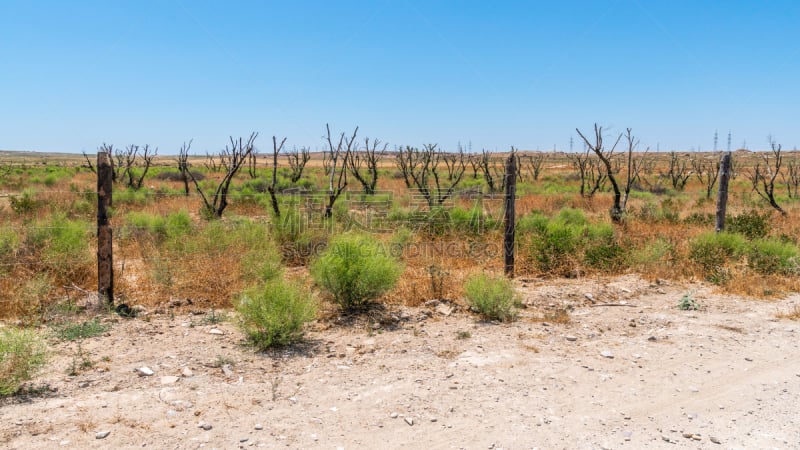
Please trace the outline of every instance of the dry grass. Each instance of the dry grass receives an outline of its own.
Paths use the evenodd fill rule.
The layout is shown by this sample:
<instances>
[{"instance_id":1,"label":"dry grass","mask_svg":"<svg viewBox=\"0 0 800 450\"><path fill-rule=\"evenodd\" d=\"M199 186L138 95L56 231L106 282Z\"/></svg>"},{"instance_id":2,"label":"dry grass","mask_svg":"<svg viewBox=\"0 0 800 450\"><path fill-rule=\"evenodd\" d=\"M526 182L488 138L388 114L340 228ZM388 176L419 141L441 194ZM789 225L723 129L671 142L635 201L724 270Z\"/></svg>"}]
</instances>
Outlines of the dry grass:
<instances>
[{"instance_id":1,"label":"dry grass","mask_svg":"<svg viewBox=\"0 0 800 450\"><path fill-rule=\"evenodd\" d=\"M181 255L169 252L145 239L118 239L115 243L116 292L129 304L158 305L173 298L190 299L196 307L229 307L234 294L243 288L240 254L248 249L238 248L224 255ZM405 270L396 288L383 297L386 303L415 306L436 297L459 301L463 296L463 282L468 273L478 270L499 271L502 263L499 244L503 238L497 230L478 236L462 235L455 232L441 236L414 235L415 251L403 254ZM693 212L708 214L714 211L714 202L703 199L704 186L692 177L684 192L669 196L644 193L630 198L629 209L632 213L624 225L615 228L619 242L633 250L644 248L658 239L669 244L670 250L665 256L636 262L615 270L639 272L647 279L697 279L702 277L699 268L687 262L688 244L693 237L708 230L707 226L661 221L645 222L634 214L648 203L659 205L668 198L683 217ZM65 274L48 274L50 287L45 293L37 292L29 282L41 272L34 263L39 255L27 250L13 256L13 261L32 264L8 267L0 276L0 318L29 318L68 296L63 286L75 285L87 291L95 290L96 276L94 264L77 267ZM27 164L35 175L45 159L49 165L69 166L70 174L51 185L36 184L37 198L44 206L34 214L19 216L11 212L7 198L1 198L0 220L19 231L24 241L26 221L64 211L93 223L93 211L76 211L77 201L89 201L76 192L92 191L96 185L95 175L84 170L75 171L74 167L84 163L82 156L52 157L26 156L13 164ZM193 190L189 197L181 196L182 183L148 178L145 183L150 192L170 192L166 195L155 194L143 203L116 203L111 225L119 228L128 212L135 211L164 216L182 210L187 211L195 224L204 224L198 213L203 203ZM564 207L581 208L591 222L609 222L608 213L612 197L606 192L598 192L593 199L581 198L574 188L579 183L573 180L569 189L553 194L521 195L516 206L518 218L535 210L551 216ZM800 290L799 277L762 276L737 266L729 268L731 276L717 288L726 292L762 298L771 298ZM380 165L389 172L379 179L378 190L391 192L395 206L409 207L411 197L391 158L387 156ZM790 214L785 218L774 212L770 219L771 235L797 239L800 234L800 221L796 220L800 203L788 202L782 205ZM729 215L738 214L758 205L744 174L732 183ZM560 179L574 172L564 155L550 156L536 189L553 179ZM266 209L255 202L232 200L225 216L267 217ZM549 276L538 272L521 250L516 258L518 276ZM21 175L0 185L0 192L17 192L29 185L29 175ZM308 166L306 176L322 186L321 155L316 153ZM545 312L536 320L558 323L569 323L568 311ZM737 153L741 173L759 159L756 154ZM668 162L667 154L657 154L657 173L664 170ZM158 157L157 165L173 167L171 157ZM205 158L199 157L192 160L195 166L202 169ZM455 199L455 203L463 207L472 206L469 200ZM473 249L493 243L495 252ZM581 274L598 272L594 268L579 266ZM249 178L243 172L233 185L245 182ZM499 210L493 205L488 208L498 218ZM259 169L266 167L266 159L259 159ZM211 173L209 179L219 179L220 173ZM387 240L389 235L378 235L378 239ZM94 252L94 244L90 238L90 252ZM465 179L472 179L469 167ZM652 181L656 174L644 175ZM300 279L306 273L300 268Z\"/></svg>"},{"instance_id":2,"label":"dry grass","mask_svg":"<svg viewBox=\"0 0 800 450\"><path fill-rule=\"evenodd\" d=\"M780 319L796 320L800 320L800 305L795 305L791 310L777 314L776 317Z\"/></svg>"}]
</instances>

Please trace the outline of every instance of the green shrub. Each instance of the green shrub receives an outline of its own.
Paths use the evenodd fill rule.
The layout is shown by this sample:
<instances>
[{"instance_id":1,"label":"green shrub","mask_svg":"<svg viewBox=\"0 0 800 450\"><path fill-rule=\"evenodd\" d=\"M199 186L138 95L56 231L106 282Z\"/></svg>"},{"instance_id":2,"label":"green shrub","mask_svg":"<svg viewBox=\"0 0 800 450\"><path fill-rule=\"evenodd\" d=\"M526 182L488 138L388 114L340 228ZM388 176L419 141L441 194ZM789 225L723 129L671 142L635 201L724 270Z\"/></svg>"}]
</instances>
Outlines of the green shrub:
<instances>
[{"instance_id":1,"label":"green shrub","mask_svg":"<svg viewBox=\"0 0 800 450\"><path fill-rule=\"evenodd\" d=\"M402 265L385 252L382 246L377 243L374 238L355 234L343 234L332 240L327 249L311 264L310 271L316 283L331 294L335 302L345 311L352 311L362 309L371 301L377 298L395 285L402 271Z\"/></svg>"},{"instance_id":2,"label":"green shrub","mask_svg":"<svg viewBox=\"0 0 800 450\"><path fill-rule=\"evenodd\" d=\"M713 277L719 270L722 267L730 261L737 259L744 254L747 247L744 237L738 234L723 232L718 233L712 232L708 232L699 235L690 242L690 251L689 255L690 259L701 266L708 277Z\"/></svg>"},{"instance_id":3,"label":"green shrub","mask_svg":"<svg viewBox=\"0 0 800 450\"><path fill-rule=\"evenodd\" d=\"M43 341L32 331L17 329L0 329L0 396L6 396L11 395L18 391L24 382L30 379L45 362L45 346Z\"/></svg>"},{"instance_id":4,"label":"green shrub","mask_svg":"<svg viewBox=\"0 0 800 450\"><path fill-rule=\"evenodd\" d=\"M287 345L297 341L302 338L304 324L315 318L317 305L311 294L301 285L288 282L282 279L275 279L243 293L238 300L236 307L242 318L241 326L249 341L261 351L270 347Z\"/></svg>"},{"instance_id":5,"label":"green shrub","mask_svg":"<svg viewBox=\"0 0 800 450\"><path fill-rule=\"evenodd\" d=\"M27 189L19 196L13 195L9 197L10 201L10 207L16 214L21 215L31 213L40 208L42 201L34 199L35 192Z\"/></svg>"},{"instance_id":6,"label":"green shrub","mask_svg":"<svg viewBox=\"0 0 800 450\"><path fill-rule=\"evenodd\" d=\"M26 237L26 245L39 252L40 258L44 267L59 275L68 275L83 270L86 264L91 263L93 258L89 248L89 237L91 226L88 222L77 220L69 220L59 214L47 220L38 221L30 228Z\"/></svg>"},{"instance_id":7,"label":"green shrub","mask_svg":"<svg viewBox=\"0 0 800 450\"><path fill-rule=\"evenodd\" d=\"M648 242L643 246L631 252L631 263L645 266L654 263L667 257L674 249L672 244L668 240L659 237L652 241Z\"/></svg>"},{"instance_id":8,"label":"green shrub","mask_svg":"<svg viewBox=\"0 0 800 450\"><path fill-rule=\"evenodd\" d=\"M616 242L613 227L608 224L599 224L597 225L589 225L586 230L587 239L586 246L584 253L584 262L590 267L603 270L614 270L619 268L623 264L627 251Z\"/></svg>"},{"instance_id":9,"label":"green shrub","mask_svg":"<svg viewBox=\"0 0 800 450\"><path fill-rule=\"evenodd\" d=\"M468 278L464 286L467 303L477 311L485 318L491 320L511 321L515 319L517 315L516 307L519 303L516 297L511 281L502 276L493 276L482 273Z\"/></svg>"},{"instance_id":10,"label":"green shrub","mask_svg":"<svg viewBox=\"0 0 800 450\"><path fill-rule=\"evenodd\" d=\"M728 219L726 223L726 231L733 233L738 233L743 235L749 239L756 239L766 237L770 227L768 221L770 213L759 214L757 210L754 209L749 211L739 214Z\"/></svg>"},{"instance_id":11,"label":"green shrub","mask_svg":"<svg viewBox=\"0 0 800 450\"><path fill-rule=\"evenodd\" d=\"M752 242L747 250L748 266L758 272L764 274L785 274L783 275L796 274L800 269L800 260L798 260L798 249L792 243L786 243L776 239L759 239Z\"/></svg>"}]
</instances>

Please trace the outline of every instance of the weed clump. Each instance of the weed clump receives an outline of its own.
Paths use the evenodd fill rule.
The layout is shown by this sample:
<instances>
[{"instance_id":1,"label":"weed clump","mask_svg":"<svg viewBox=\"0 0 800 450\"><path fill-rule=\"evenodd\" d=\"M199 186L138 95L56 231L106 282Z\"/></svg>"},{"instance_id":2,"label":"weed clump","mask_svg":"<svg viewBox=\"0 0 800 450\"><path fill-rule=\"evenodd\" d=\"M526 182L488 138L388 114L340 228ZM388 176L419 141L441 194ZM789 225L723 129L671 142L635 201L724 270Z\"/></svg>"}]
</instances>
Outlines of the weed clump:
<instances>
[{"instance_id":1,"label":"weed clump","mask_svg":"<svg viewBox=\"0 0 800 450\"><path fill-rule=\"evenodd\" d=\"M280 279L275 279L257 287L248 290L241 294L236 307L242 318L241 326L249 341L261 351L271 347L288 345L301 339L303 334L303 325L315 318L317 305L312 295L303 286Z\"/></svg>"},{"instance_id":2,"label":"weed clump","mask_svg":"<svg viewBox=\"0 0 800 450\"><path fill-rule=\"evenodd\" d=\"M25 381L30 380L37 370L44 365L46 357L45 346L42 340L32 331L17 329L5 329L0 331L0 396L7 396L16 393Z\"/></svg>"},{"instance_id":3,"label":"weed clump","mask_svg":"<svg viewBox=\"0 0 800 450\"><path fill-rule=\"evenodd\" d=\"M748 266L757 272L766 275L775 274L786 275L797 274L800 270L800 259L798 259L798 248L792 244L775 239L764 238L766 239L758 239L751 242L747 251L747 258Z\"/></svg>"},{"instance_id":4,"label":"weed clump","mask_svg":"<svg viewBox=\"0 0 800 450\"><path fill-rule=\"evenodd\" d=\"M464 287L467 303L485 318L490 320L511 321L517 317L516 307L519 303L510 280L502 276L492 276L482 273L471 277L466 282Z\"/></svg>"},{"instance_id":5,"label":"weed clump","mask_svg":"<svg viewBox=\"0 0 800 450\"><path fill-rule=\"evenodd\" d=\"M333 299L344 311L351 312L363 309L372 301L394 287L402 271L401 264L385 252L383 248L375 240L363 235L351 234L343 234L332 240L328 248L311 264L310 271L316 283L332 295Z\"/></svg>"},{"instance_id":6,"label":"weed clump","mask_svg":"<svg viewBox=\"0 0 800 450\"><path fill-rule=\"evenodd\" d=\"M690 249L689 256L691 260L700 265L706 275L710 275L730 261L738 259L745 251L747 246L745 238L741 235L727 232L707 232L697 236L690 244Z\"/></svg>"}]
</instances>

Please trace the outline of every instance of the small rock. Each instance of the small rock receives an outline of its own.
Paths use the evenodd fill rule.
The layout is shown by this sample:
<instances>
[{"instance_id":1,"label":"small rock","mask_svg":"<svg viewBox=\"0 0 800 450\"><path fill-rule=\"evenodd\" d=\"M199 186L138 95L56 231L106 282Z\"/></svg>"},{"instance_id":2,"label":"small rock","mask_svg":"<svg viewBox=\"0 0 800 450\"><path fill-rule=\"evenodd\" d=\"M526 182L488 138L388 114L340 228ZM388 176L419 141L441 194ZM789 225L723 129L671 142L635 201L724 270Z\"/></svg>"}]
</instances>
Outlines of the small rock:
<instances>
[{"instance_id":1,"label":"small rock","mask_svg":"<svg viewBox=\"0 0 800 450\"><path fill-rule=\"evenodd\" d=\"M747 357L743 358L745 359L745 361L751 362L754 360L751 358Z\"/></svg>"},{"instance_id":2,"label":"small rock","mask_svg":"<svg viewBox=\"0 0 800 450\"><path fill-rule=\"evenodd\" d=\"M693 434L691 433L682 433L682 435L684 438L691 439L693 436Z\"/></svg>"},{"instance_id":3,"label":"small rock","mask_svg":"<svg viewBox=\"0 0 800 450\"><path fill-rule=\"evenodd\" d=\"M577 337L576 336L568 335L564 338L568 341L572 342L577 341Z\"/></svg>"},{"instance_id":4,"label":"small rock","mask_svg":"<svg viewBox=\"0 0 800 450\"><path fill-rule=\"evenodd\" d=\"M161 383L162 385L166 385L173 384L179 381L180 378L176 376L164 376L162 377L161 378Z\"/></svg>"},{"instance_id":5,"label":"small rock","mask_svg":"<svg viewBox=\"0 0 800 450\"><path fill-rule=\"evenodd\" d=\"M216 328L213 328L207 333L215 335L224 335L224 333L223 331Z\"/></svg>"},{"instance_id":6,"label":"small rock","mask_svg":"<svg viewBox=\"0 0 800 450\"><path fill-rule=\"evenodd\" d=\"M435 418L431 418L430 421L434 423L438 421L438 419L434 417Z\"/></svg>"},{"instance_id":7,"label":"small rock","mask_svg":"<svg viewBox=\"0 0 800 450\"><path fill-rule=\"evenodd\" d=\"M413 418L409 417L405 417L404 420L409 426L413 426L414 423Z\"/></svg>"},{"instance_id":8,"label":"small rock","mask_svg":"<svg viewBox=\"0 0 800 450\"><path fill-rule=\"evenodd\" d=\"M139 376L150 376L154 375L155 372L148 367L144 366L135 370Z\"/></svg>"},{"instance_id":9,"label":"small rock","mask_svg":"<svg viewBox=\"0 0 800 450\"><path fill-rule=\"evenodd\" d=\"M85 388L89 387L90 383L85 381L78 384L79 389L80 388Z\"/></svg>"},{"instance_id":10,"label":"small rock","mask_svg":"<svg viewBox=\"0 0 800 450\"><path fill-rule=\"evenodd\" d=\"M193 371L188 367L184 367L181 372L182 376L187 378L193 376Z\"/></svg>"},{"instance_id":11,"label":"small rock","mask_svg":"<svg viewBox=\"0 0 800 450\"><path fill-rule=\"evenodd\" d=\"M717 444L721 444L721 441L717 438L713 436L710 436L709 439L712 443Z\"/></svg>"},{"instance_id":12,"label":"small rock","mask_svg":"<svg viewBox=\"0 0 800 450\"><path fill-rule=\"evenodd\" d=\"M394 419L398 417L399 416L397 412L393 412L390 414L390 418Z\"/></svg>"},{"instance_id":13,"label":"small rock","mask_svg":"<svg viewBox=\"0 0 800 450\"><path fill-rule=\"evenodd\" d=\"M96 433L96 439L103 439L107 437L110 433L110 431L101 431Z\"/></svg>"},{"instance_id":14,"label":"small rock","mask_svg":"<svg viewBox=\"0 0 800 450\"><path fill-rule=\"evenodd\" d=\"M690 391L695 393L699 392L699 389L697 387L691 386L689 388Z\"/></svg>"},{"instance_id":15,"label":"small rock","mask_svg":"<svg viewBox=\"0 0 800 450\"><path fill-rule=\"evenodd\" d=\"M241 443L247 442L249 439L246 437L242 437L244 438L240 438L239 441Z\"/></svg>"},{"instance_id":16,"label":"small rock","mask_svg":"<svg viewBox=\"0 0 800 450\"><path fill-rule=\"evenodd\" d=\"M255 424L254 428L256 429L254 430L263 430L263 425L259 423L260 424Z\"/></svg>"},{"instance_id":17,"label":"small rock","mask_svg":"<svg viewBox=\"0 0 800 450\"><path fill-rule=\"evenodd\" d=\"M198 428L200 428L206 431L208 431L212 429L214 427L210 424L209 424L201 422L198 426Z\"/></svg>"},{"instance_id":18,"label":"small rock","mask_svg":"<svg viewBox=\"0 0 800 450\"><path fill-rule=\"evenodd\" d=\"M222 371L226 376L231 377L235 374L234 373L232 370L230 365L228 364L223 364L221 368Z\"/></svg>"},{"instance_id":19,"label":"small rock","mask_svg":"<svg viewBox=\"0 0 800 450\"><path fill-rule=\"evenodd\" d=\"M439 314L445 316L449 316L453 313L453 308L450 306L443 303L442 303L437 306L436 305L435 311Z\"/></svg>"},{"instance_id":20,"label":"small rock","mask_svg":"<svg viewBox=\"0 0 800 450\"><path fill-rule=\"evenodd\" d=\"M648 341L655 341L658 339L654 336L650 336L648 339Z\"/></svg>"},{"instance_id":21,"label":"small rock","mask_svg":"<svg viewBox=\"0 0 800 450\"><path fill-rule=\"evenodd\" d=\"M586 299L592 302L594 302L594 299L593 294L589 293L585 293L584 296Z\"/></svg>"},{"instance_id":22,"label":"small rock","mask_svg":"<svg viewBox=\"0 0 800 450\"><path fill-rule=\"evenodd\" d=\"M611 359L615 357L614 356L612 352L607 350L605 350L601 352L601 356L605 357L603 358L607 358Z\"/></svg>"}]
</instances>

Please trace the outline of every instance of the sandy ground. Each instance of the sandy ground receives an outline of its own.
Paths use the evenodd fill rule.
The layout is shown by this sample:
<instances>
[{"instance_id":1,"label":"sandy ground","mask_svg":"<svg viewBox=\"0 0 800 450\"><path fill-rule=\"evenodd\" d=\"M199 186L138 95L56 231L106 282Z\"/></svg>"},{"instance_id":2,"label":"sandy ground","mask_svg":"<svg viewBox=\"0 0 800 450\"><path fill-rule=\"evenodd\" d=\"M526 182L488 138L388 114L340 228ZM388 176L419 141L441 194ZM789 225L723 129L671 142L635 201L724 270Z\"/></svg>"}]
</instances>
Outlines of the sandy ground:
<instances>
[{"instance_id":1,"label":"sandy ground","mask_svg":"<svg viewBox=\"0 0 800 450\"><path fill-rule=\"evenodd\" d=\"M117 319L109 333L82 341L80 358L74 342L54 343L50 364L35 383L49 383L52 392L25 400L5 401L0 408L0 442L4 448L426 448L512 449L535 448L800 448L800 324L775 316L800 304L800 295L773 302L716 295L707 286L649 282L632 275L608 280L530 280L517 282L526 307L516 323L486 323L449 302L416 308L395 308L349 324L317 323L302 347L264 354L243 346L233 318L217 325L208 323L206 314L152 313L135 319ZM675 306L689 292L705 309L685 312ZM72 364L88 358L93 365L76 376L66 376ZM555 310L571 308L569 324L554 323ZM135 369L147 366L155 374L139 376Z\"/></svg>"}]
</instances>

